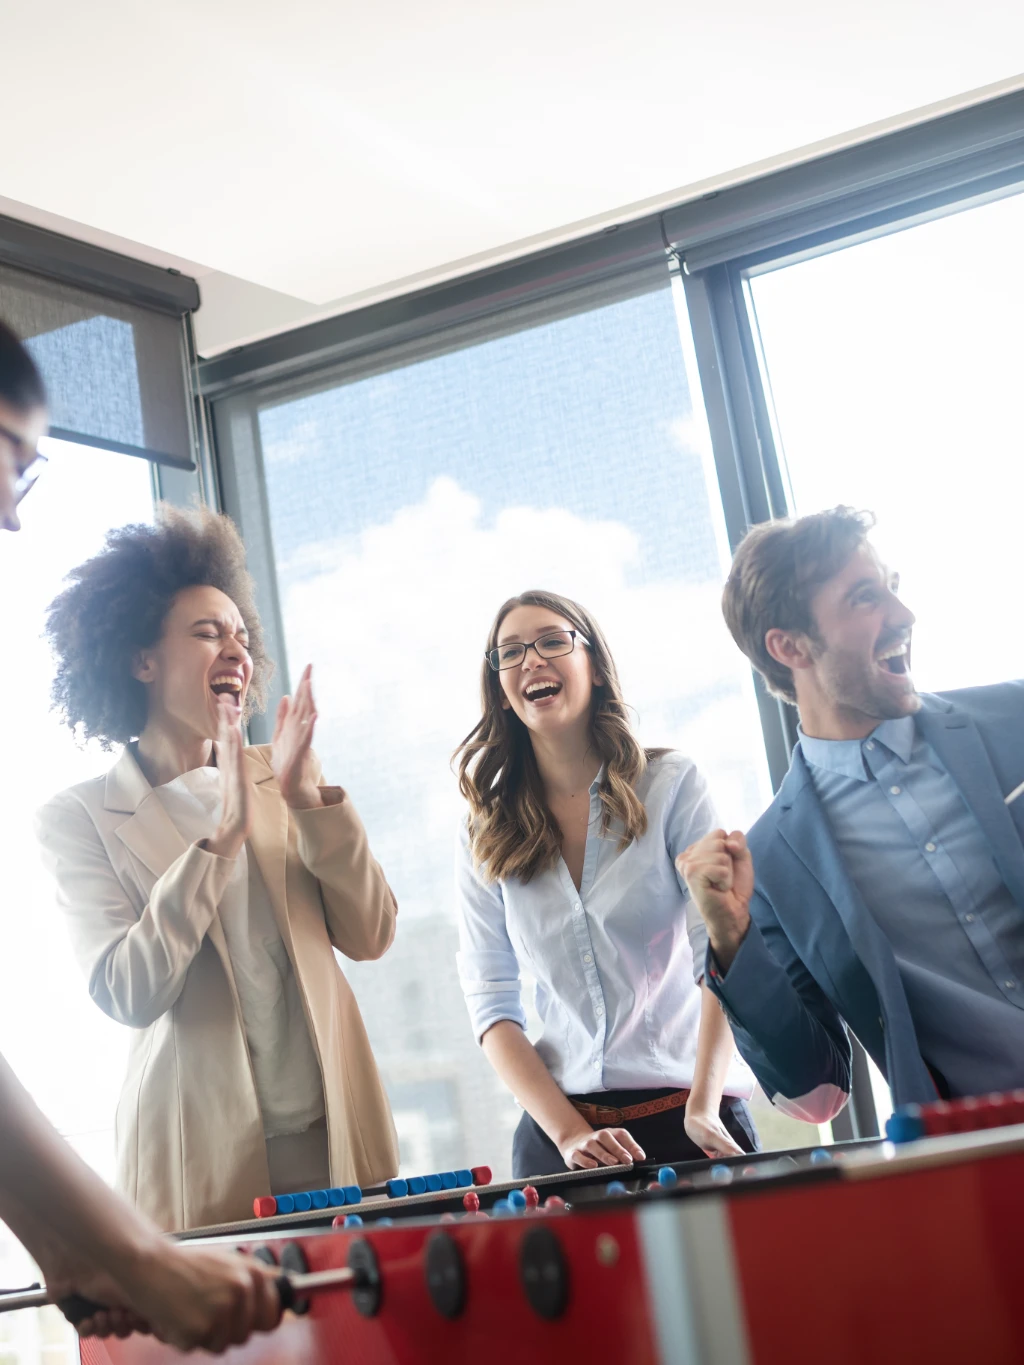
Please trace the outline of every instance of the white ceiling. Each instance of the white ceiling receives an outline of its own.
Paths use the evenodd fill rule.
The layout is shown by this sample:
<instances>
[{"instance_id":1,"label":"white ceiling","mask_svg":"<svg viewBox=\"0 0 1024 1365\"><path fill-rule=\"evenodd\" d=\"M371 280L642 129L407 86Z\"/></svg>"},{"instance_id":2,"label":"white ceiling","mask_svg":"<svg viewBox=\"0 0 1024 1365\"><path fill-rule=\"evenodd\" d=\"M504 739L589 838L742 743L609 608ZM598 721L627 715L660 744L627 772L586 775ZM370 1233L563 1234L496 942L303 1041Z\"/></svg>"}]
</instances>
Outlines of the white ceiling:
<instances>
[{"instance_id":1,"label":"white ceiling","mask_svg":"<svg viewBox=\"0 0 1024 1365\"><path fill-rule=\"evenodd\" d=\"M832 0L738 0L670 6L605 0L360 0L164 0L160 5L129 0L0 0L5 135L0 144L0 209L193 272L199 277L205 303L197 319L201 350L208 353L583 231L728 181L756 163L787 160L802 149L1002 81L1024 69L1024 6L1017 0Z\"/></svg>"}]
</instances>

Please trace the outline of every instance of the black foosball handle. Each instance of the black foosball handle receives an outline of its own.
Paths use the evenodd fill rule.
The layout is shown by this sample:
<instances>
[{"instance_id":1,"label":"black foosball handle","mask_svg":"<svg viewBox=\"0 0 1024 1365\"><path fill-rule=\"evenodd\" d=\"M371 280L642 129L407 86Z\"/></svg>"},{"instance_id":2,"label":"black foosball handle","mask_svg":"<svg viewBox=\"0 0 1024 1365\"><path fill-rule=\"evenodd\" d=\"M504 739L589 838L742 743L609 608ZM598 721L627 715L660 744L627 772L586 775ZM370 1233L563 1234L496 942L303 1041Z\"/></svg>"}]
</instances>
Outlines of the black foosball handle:
<instances>
[{"instance_id":1,"label":"black foosball handle","mask_svg":"<svg viewBox=\"0 0 1024 1365\"><path fill-rule=\"evenodd\" d=\"M97 1313L109 1310L109 1306L96 1302L77 1294L72 1294L57 1301L57 1306L72 1325L76 1326ZM298 1296L289 1276L284 1274L277 1277L274 1283L280 1298L282 1310L289 1310L294 1308Z\"/></svg>"}]
</instances>

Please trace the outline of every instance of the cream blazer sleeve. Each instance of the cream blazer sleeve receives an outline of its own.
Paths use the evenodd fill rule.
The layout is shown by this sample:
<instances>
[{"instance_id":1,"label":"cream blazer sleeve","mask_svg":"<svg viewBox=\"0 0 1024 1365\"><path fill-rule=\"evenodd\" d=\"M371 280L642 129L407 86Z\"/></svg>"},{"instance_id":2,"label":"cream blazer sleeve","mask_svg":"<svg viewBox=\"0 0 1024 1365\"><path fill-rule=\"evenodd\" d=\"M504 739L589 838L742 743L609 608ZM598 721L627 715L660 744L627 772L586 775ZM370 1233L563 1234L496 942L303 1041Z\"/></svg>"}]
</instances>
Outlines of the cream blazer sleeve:
<instances>
[{"instance_id":1,"label":"cream blazer sleeve","mask_svg":"<svg viewBox=\"0 0 1024 1365\"><path fill-rule=\"evenodd\" d=\"M381 867L371 853L366 832L357 812L340 787L326 785L318 774L324 805L316 809L291 811L298 838L298 853L305 866L318 880L330 942L342 953L353 960L372 960L382 957L394 939L398 905Z\"/></svg>"},{"instance_id":2,"label":"cream blazer sleeve","mask_svg":"<svg viewBox=\"0 0 1024 1365\"><path fill-rule=\"evenodd\" d=\"M188 847L154 883L147 903L137 905L116 874L97 827L80 802L71 793L62 793L47 803L37 815L37 830L46 866L57 882L58 901L68 922L73 950L87 978L92 999L108 1016L132 1028L146 1028L172 1007L181 992L189 966L200 949L230 875L232 863L195 845Z\"/></svg>"}]
</instances>

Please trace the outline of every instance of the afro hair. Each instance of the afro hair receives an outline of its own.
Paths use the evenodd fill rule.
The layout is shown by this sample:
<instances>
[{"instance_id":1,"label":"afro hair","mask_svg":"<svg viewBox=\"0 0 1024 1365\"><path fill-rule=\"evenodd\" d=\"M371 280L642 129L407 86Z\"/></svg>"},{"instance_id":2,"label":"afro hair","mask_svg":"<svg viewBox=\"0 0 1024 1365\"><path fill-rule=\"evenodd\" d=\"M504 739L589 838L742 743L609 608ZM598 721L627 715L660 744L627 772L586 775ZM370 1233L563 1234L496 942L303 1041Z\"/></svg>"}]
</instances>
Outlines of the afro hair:
<instances>
[{"instance_id":1,"label":"afro hair","mask_svg":"<svg viewBox=\"0 0 1024 1365\"><path fill-rule=\"evenodd\" d=\"M264 708L272 665L265 655L262 631L255 603L253 581L245 566L245 548L233 521L206 508L181 509L163 504L157 508L155 525L134 524L109 532L104 549L68 574L69 584L48 608L46 635L56 655L57 671L52 690L53 705L70 728L86 739L97 739L106 750L139 737L148 719L146 686L133 676L132 666L140 650L157 644L176 595L190 586L213 586L234 601L249 633L253 669L245 716Z\"/></svg>"}]
</instances>

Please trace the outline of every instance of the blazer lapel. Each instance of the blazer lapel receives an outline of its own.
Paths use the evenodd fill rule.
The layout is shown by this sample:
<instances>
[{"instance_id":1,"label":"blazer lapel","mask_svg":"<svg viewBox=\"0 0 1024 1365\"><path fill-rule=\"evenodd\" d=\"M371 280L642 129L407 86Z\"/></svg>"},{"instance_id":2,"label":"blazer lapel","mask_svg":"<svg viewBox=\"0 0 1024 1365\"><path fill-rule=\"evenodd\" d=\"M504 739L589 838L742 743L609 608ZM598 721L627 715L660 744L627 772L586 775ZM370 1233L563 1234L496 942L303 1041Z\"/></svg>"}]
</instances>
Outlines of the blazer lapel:
<instances>
[{"instance_id":1,"label":"blazer lapel","mask_svg":"<svg viewBox=\"0 0 1024 1365\"><path fill-rule=\"evenodd\" d=\"M1003 799L999 782L977 728L968 715L948 705L941 710L926 704L916 717L919 732L930 744L956 784L969 808L977 819L1003 879L1018 905L1024 910L1024 849L1017 828Z\"/></svg>"},{"instance_id":2,"label":"blazer lapel","mask_svg":"<svg viewBox=\"0 0 1024 1365\"><path fill-rule=\"evenodd\" d=\"M170 866L188 847L139 767L130 746L126 746L120 758L107 775L104 792L104 809L129 814L131 818L118 825L115 832L125 846L157 879L165 873Z\"/></svg>"},{"instance_id":3,"label":"blazer lapel","mask_svg":"<svg viewBox=\"0 0 1024 1365\"><path fill-rule=\"evenodd\" d=\"M248 770L253 787L253 820L249 843L269 894L277 924L289 953L293 951L291 929L287 913L287 894L286 883L288 836L288 810L266 759L258 751L246 750Z\"/></svg>"}]
</instances>

